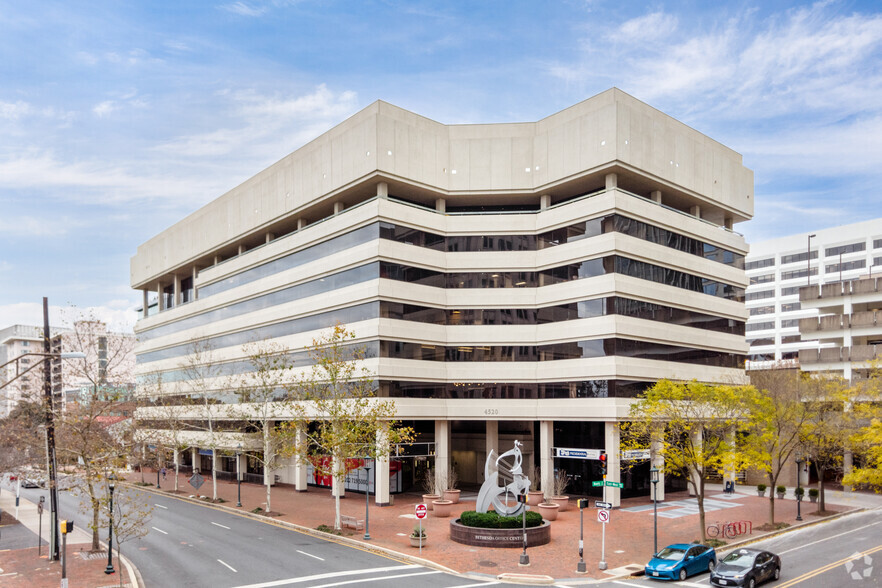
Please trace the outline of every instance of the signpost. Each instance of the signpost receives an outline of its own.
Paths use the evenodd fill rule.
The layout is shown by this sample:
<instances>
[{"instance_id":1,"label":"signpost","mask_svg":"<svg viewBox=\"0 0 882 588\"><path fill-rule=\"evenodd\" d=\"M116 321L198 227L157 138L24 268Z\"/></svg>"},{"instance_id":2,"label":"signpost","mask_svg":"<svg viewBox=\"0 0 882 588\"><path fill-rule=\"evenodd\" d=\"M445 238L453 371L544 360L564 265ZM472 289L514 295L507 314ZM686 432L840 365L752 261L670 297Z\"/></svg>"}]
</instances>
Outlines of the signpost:
<instances>
[{"instance_id":1,"label":"signpost","mask_svg":"<svg viewBox=\"0 0 882 588\"><path fill-rule=\"evenodd\" d=\"M192 487L198 491L204 483L204 478L199 473L195 473L190 477L188 481Z\"/></svg>"},{"instance_id":2,"label":"signpost","mask_svg":"<svg viewBox=\"0 0 882 588\"><path fill-rule=\"evenodd\" d=\"M584 545L583 540L583 510L589 506L589 499L578 499L578 505L580 512L580 528L579 551L580 560L577 566L577 573L587 573L586 565L583 558L583 549Z\"/></svg>"},{"instance_id":3,"label":"signpost","mask_svg":"<svg viewBox=\"0 0 882 588\"><path fill-rule=\"evenodd\" d=\"M415 515L419 522L419 543L420 555L421 555L423 539L422 521L427 515L427 505L422 503L415 506Z\"/></svg>"}]
</instances>

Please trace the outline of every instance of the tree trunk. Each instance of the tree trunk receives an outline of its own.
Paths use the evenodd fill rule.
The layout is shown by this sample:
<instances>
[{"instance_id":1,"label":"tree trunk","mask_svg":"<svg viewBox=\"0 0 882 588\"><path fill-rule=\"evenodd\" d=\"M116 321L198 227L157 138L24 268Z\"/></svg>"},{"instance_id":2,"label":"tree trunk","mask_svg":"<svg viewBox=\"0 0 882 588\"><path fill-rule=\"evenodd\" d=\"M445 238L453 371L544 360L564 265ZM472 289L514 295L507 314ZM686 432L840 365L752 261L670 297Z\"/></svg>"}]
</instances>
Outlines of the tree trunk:
<instances>
[{"instance_id":1,"label":"tree trunk","mask_svg":"<svg viewBox=\"0 0 882 588\"><path fill-rule=\"evenodd\" d=\"M216 449L212 447L212 473L213 501L217 501L217 470Z\"/></svg>"},{"instance_id":2,"label":"tree trunk","mask_svg":"<svg viewBox=\"0 0 882 588\"><path fill-rule=\"evenodd\" d=\"M265 421L263 425L263 437L264 453L263 457L264 467L264 480L266 488L266 508L267 512L271 512L271 481L272 471L269 466L272 461L270 453L272 449L270 445L269 434L269 421Z\"/></svg>"},{"instance_id":3,"label":"tree trunk","mask_svg":"<svg viewBox=\"0 0 882 588\"><path fill-rule=\"evenodd\" d=\"M175 463L175 473L174 488L174 492L177 493L178 491L178 486L179 464L179 458Z\"/></svg>"},{"instance_id":4,"label":"tree trunk","mask_svg":"<svg viewBox=\"0 0 882 588\"><path fill-rule=\"evenodd\" d=\"M775 523L775 498L774 500L775 493L774 491L775 487L774 485L769 487L773 491L770 491L769 503L770 523L772 525L776 524Z\"/></svg>"},{"instance_id":5,"label":"tree trunk","mask_svg":"<svg viewBox=\"0 0 882 588\"><path fill-rule=\"evenodd\" d=\"M119 541L117 539L117 568L119 576L119 584L120 588L124 587L123 586L123 578L125 574L121 561L121 546Z\"/></svg>"},{"instance_id":6,"label":"tree trunk","mask_svg":"<svg viewBox=\"0 0 882 588\"><path fill-rule=\"evenodd\" d=\"M825 511L825 486L824 481L825 473L825 469L818 468L819 480L818 486L819 488L818 513L821 513Z\"/></svg>"},{"instance_id":7,"label":"tree trunk","mask_svg":"<svg viewBox=\"0 0 882 588\"><path fill-rule=\"evenodd\" d=\"M92 501L93 512L92 531L92 542L91 551L99 551L100 548L99 543L99 514L100 502L97 498L93 498Z\"/></svg>"},{"instance_id":8,"label":"tree trunk","mask_svg":"<svg viewBox=\"0 0 882 588\"><path fill-rule=\"evenodd\" d=\"M342 530L341 519L340 496L338 493L335 497L335 530Z\"/></svg>"},{"instance_id":9,"label":"tree trunk","mask_svg":"<svg viewBox=\"0 0 882 588\"><path fill-rule=\"evenodd\" d=\"M700 526L701 536L703 542L707 540L706 533L706 519L703 500L704 499L703 492L703 487L696 490L696 495L697 503L699 514L699 522Z\"/></svg>"}]
</instances>

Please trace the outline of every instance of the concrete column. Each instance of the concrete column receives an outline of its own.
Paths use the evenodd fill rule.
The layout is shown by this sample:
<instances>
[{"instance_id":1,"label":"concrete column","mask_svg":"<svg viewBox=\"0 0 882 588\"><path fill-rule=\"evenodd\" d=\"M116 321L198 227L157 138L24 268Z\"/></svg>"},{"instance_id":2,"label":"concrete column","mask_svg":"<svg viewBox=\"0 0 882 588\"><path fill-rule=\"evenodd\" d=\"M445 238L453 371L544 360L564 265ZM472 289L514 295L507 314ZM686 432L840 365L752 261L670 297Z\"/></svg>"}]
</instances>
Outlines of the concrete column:
<instances>
[{"instance_id":1,"label":"concrete column","mask_svg":"<svg viewBox=\"0 0 882 588\"><path fill-rule=\"evenodd\" d=\"M446 420L435 420L435 465L436 487L439 493L447 488L447 478L450 465L450 422Z\"/></svg>"},{"instance_id":2,"label":"concrete column","mask_svg":"<svg viewBox=\"0 0 882 588\"><path fill-rule=\"evenodd\" d=\"M239 244L238 247L238 255L241 255L246 252L246 250L244 244Z\"/></svg>"},{"instance_id":3,"label":"concrete column","mask_svg":"<svg viewBox=\"0 0 882 588\"><path fill-rule=\"evenodd\" d=\"M265 235L265 243L268 243L274 240L275 236L273 233L269 232L268 231Z\"/></svg>"},{"instance_id":4,"label":"concrete column","mask_svg":"<svg viewBox=\"0 0 882 588\"><path fill-rule=\"evenodd\" d=\"M345 469L345 463L336 456L332 457L332 497L340 496L342 499L345 495L345 489L343 481L338 479L341 469Z\"/></svg>"},{"instance_id":5,"label":"concrete column","mask_svg":"<svg viewBox=\"0 0 882 588\"><path fill-rule=\"evenodd\" d=\"M608 190L617 189L617 173L608 173L605 177L605 188Z\"/></svg>"},{"instance_id":6,"label":"concrete column","mask_svg":"<svg viewBox=\"0 0 882 588\"><path fill-rule=\"evenodd\" d=\"M689 210L689 214L698 218L701 218L701 209L699 205L692 205Z\"/></svg>"},{"instance_id":7,"label":"concrete column","mask_svg":"<svg viewBox=\"0 0 882 588\"><path fill-rule=\"evenodd\" d=\"M553 493L554 464L552 454L552 449L554 442L553 421L544 420L540 422L540 448L539 461L541 477L541 488L545 497L550 497Z\"/></svg>"},{"instance_id":8,"label":"concrete column","mask_svg":"<svg viewBox=\"0 0 882 588\"><path fill-rule=\"evenodd\" d=\"M703 444L703 433L700 428L696 428L691 434L694 451L699 452L701 451ZM700 474L696 471L690 471L690 476L692 480L693 484L689 484L688 487L690 496L698 495L696 489L700 487Z\"/></svg>"},{"instance_id":9,"label":"concrete column","mask_svg":"<svg viewBox=\"0 0 882 588\"><path fill-rule=\"evenodd\" d=\"M158 295L158 311L162 311L165 310L165 305L163 287L161 282L157 282L156 287Z\"/></svg>"},{"instance_id":10,"label":"concrete column","mask_svg":"<svg viewBox=\"0 0 882 588\"><path fill-rule=\"evenodd\" d=\"M298 219L297 220L297 230L301 230L307 226L307 222L305 218L300 218Z\"/></svg>"},{"instance_id":11,"label":"concrete column","mask_svg":"<svg viewBox=\"0 0 882 588\"><path fill-rule=\"evenodd\" d=\"M377 182L377 190L376 195L380 198L388 198L388 184L385 182Z\"/></svg>"},{"instance_id":12,"label":"concrete column","mask_svg":"<svg viewBox=\"0 0 882 588\"><path fill-rule=\"evenodd\" d=\"M618 422L612 422L605 422L605 449L607 456L607 469L608 471L606 479L613 482L621 482L620 463L620 432ZM612 503L613 508L620 507L621 493L620 488L605 487L606 502Z\"/></svg>"},{"instance_id":13,"label":"concrete column","mask_svg":"<svg viewBox=\"0 0 882 588\"><path fill-rule=\"evenodd\" d=\"M659 481L656 485L656 495L655 497L657 501L664 501L665 495L665 488L664 459L662 452L662 432L653 433L651 443L650 441L651 466L659 470L658 477Z\"/></svg>"},{"instance_id":14,"label":"concrete column","mask_svg":"<svg viewBox=\"0 0 882 588\"><path fill-rule=\"evenodd\" d=\"M853 455L852 451L848 450L843 453L843 475L846 476L852 473L853 469ZM851 492L853 489L853 487L849 485L844 485L842 489L846 492Z\"/></svg>"},{"instance_id":15,"label":"concrete column","mask_svg":"<svg viewBox=\"0 0 882 588\"><path fill-rule=\"evenodd\" d=\"M179 275L175 275L173 285L173 306L178 307L181 303L181 295L182 297L181 288L181 279Z\"/></svg>"},{"instance_id":16,"label":"concrete column","mask_svg":"<svg viewBox=\"0 0 882 588\"><path fill-rule=\"evenodd\" d=\"M201 469L200 464L200 456L198 452L198 447L190 447L191 455L191 461L194 473Z\"/></svg>"},{"instance_id":17,"label":"concrete column","mask_svg":"<svg viewBox=\"0 0 882 588\"><path fill-rule=\"evenodd\" d=\"M340 213L344 210L345 206L342 202L335 202L334 205L334 213L335 215Z\"/></svg>"},{"instance_id":18,"label":"concrete column","mask_svg":"<svg viewBox=\"0 0 882 588\"><path fill-rule=\"evenodd\" d=\"M387 506L391 505L390 492L390 450L387 439L388 435L387 430L385 427L377 431L377 446L381 448L385 448L380 454L379 458L375 461L375 502L376 506Z\"/></svg>"},{"instance_id":19,"label":"concrete column","mask_svg":"<svg viewBox=\"0 0 882 588\"><path fill-rule=\"evenodd\" d=\"M435 200L435 208L436 212L441 213L445 213L446 211L446 200L440 198Z\"/></svg>"},{"instance_id":20,"label":"concrete column","mask_svg":"<svg viewBox=\"0 0 882 588\"><path fill-rule=\"evenodd\" d=\"M142 292L143 305L142 318L146 318L148 316L149 294L149 290L145 289Z\"/></svg>"},{"instance_id":21,"label":"concrete column","mask_svg":"<svg viewBox=\"0 0 882 588\"><path fill-rule=\"evenodd\" d=\"M295 460L294 474L295 478L295 490L298 492L305 492L308 490L307 479L307 462L297 457ZM295 438L295 443L298 448L298 454L300 449L306 442L306 430L304 425L300 424L297 428Z\"/></svg>"},{"instance_id":22,"label":"concrete column","mask_svg":"<svg viewBox=\"0 0 882 588\"><path fill-rule=\"evenodd\" d=\"M662 202L662 194L660 190L655 190L650 193L650 199L655 202L661 204Z\"/></svg>"},{"instance_id":23,"label":"concrete column","mask_svg":"<svg viewBox=\"0 0 882 588\"><path fill-rule=\"evenodd\" d=\"M734 225L734 221L731 217L728 217L724 218L724 226L726 229L733 230Z\"/></svg>"},{"instance_id":24,"label":"concrete column","mask_svg":"<svg viewBox=\"0 0 882 588\"><path fill-rule=\"evenodd\" d=\"M724 465L723 479L724 485L728 482L735 483L736 473L732 463L728 463ZM735 429L728 429L725 434L725 443L734 451L736 441L735 436Z\"/></svg>"},{"instance_id":25,"label":"concrete column","mask_svg":"<svg viewBox=\"0 0 882 588\"><path fill-rule=\"evenodd\" d=\"M540 210L544 210L550 207L551 203L551 196L546 194L540 196Z\"/></svg>"},{"instance_id":26,"label":"concrete column","mask_svg":"<svg viewBox=\"0 0 882 588\"><path fill-rule=\"evenodd\" d=\"M221 259L219 255L215 255L213 258L213 265L217 265L220 263Z\"/></svg>"},{"instance_id":27,"label":"concrete column","mask_svg":"<svg viewBox=\"0 0 882 588\"><path fill-rule=\"evenodd\" d=\"M498 421L485 421L486 428L485 435L485 445L486 455L489 456L491 451L495 451L497 456L500 455L498 433ZM484 463L478 464L480 468L480 476L483 476L483 469Z\"/></svg>"}]
</instances>

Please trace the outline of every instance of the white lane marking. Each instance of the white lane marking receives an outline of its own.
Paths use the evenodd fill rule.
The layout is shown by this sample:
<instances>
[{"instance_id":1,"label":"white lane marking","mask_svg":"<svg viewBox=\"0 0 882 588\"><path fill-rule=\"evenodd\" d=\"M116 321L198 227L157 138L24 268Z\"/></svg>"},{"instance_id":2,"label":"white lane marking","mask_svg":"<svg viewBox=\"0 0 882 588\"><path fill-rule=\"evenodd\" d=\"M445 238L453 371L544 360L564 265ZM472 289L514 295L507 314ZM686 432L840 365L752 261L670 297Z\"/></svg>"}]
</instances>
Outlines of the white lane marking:
<instances>
[{"instance_id":1,"label":"white lane marking","mask_svg":"<svg viewBox=\"0 0 882 588\"><path fill-rule=\"evenodd\" d=\"M154 503L155 506L164 509L168 509L168 507L157 503Z\"/></svg>"},{"instance_id":2,"label":"white lane marking","mask_svg":"<svg viewBox=\"0 0 882 588\"><path fill-rule=\"evenodd\" d=\"M300 550L295 550L299 553L306 556L322 561L326 561L323 558L304 552Z\"/></svg>"},{"instance_id":3,"label":"white lane marking","mask_svg":"<svg viewBox=\"0 0 882 588\"><path fill-rule=\"evenodd\" d=\"M229 527L212 521L211 524L221 527L228 530L231 528Z\"/></svg>"},{"instance_id":4,"label":"white lane marking","mask_svg":"<svg viewBox=\"0 0 882 588\"><path fill-rule=\"evenodd\" d=\"M473 584L463 585L454 586L449 588L474 588L482 586L487 586L500 584L501 582L495 581L497 582L490 582Z\"/></svg>"},{"instance_id":5,"label":"white lane marking","mask_svg":"<svg viewBox=\"0 0 882 588\"><path fill-rule=\"evenodd\" d=\"M846 531L842 533L798 546L782 552L778 552L779 556L785 554L813 545L835 538L836 538L864 529L880 524L882 521L872 523L864 526Z\"/></svg>"},{"instance_id":6,"label":"white lane marking","mask_svg":"<svg viewBox=\"0 0 882 588\"><path fill-rule=\"evenodd\" d=\"M706 583L686 582L687 581L677 582L676 585L683 586L689 586L699 588L704 588L704 587L709 585L709 579Z\"/></svg>"},{"instance_id":7,"label":"white lane marking","mask_svg":"<svg viewBox=\"0 0 882 588\"><path fill-rule=\"evenodd\" d=\"M310 576L273 581L257 584L243 585L236 588L267 588L292 584L301 583L330 578L393 571L401 571L420 568L421 566L413 564L407 565L392 566L355 570L351 570L321 574Z\"/></svg>"},{"instance_id":8,"label":"white lane marking","mask_svg":"<svg viewBox=\"0 0 882 588\"><path fill-rule=\"evenodd\" d=\"M432 570L430 571L388 576L382 576L374 578L363 578L315 586L312 588L329 588L352 584L364 584L369 582L378 581L416 576L440 574L443 572L436 570Z\"/></svg>"},{"instance_id":9,"label":"white lane marking","mask_svg":"<svg viewBox=\"0 0 882 588\"><path fill-rule=\"evenodd\" d=\"M615 580L611 583L619 585L633 586L639 588L645 588L646 584L638 584L627 582L626 582L619 580Z\"/></svg>"},{"instance_id":10,"label":"white lane marking","mask_svg":"<svg viewBox=\"0 0 882 588\"><path fill-rule=\"evenodd\" d=\"M153 529L163 534L168 535L168 532L162 530L154 526L155 527L150 527Z\"/></svg>"},{"instance_id":11,"label":"white lane marking","mask_svg":"<svg viewBox=\"0 0 882 588\"><path fill-rule=\"evenodd\" d=\"M217 559L218 562L225 566L232 571L237 573L237 570L235 569L231 566L223 561L219 559Z\"/></svg>"}]
</instances>

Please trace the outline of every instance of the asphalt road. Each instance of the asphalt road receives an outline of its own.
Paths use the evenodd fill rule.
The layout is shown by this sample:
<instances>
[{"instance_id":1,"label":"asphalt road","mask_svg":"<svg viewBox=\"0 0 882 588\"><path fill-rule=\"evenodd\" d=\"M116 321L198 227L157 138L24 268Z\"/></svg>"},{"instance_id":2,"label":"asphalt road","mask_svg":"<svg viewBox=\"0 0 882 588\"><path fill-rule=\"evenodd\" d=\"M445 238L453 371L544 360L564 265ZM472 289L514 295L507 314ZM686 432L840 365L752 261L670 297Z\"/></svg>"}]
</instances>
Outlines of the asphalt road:
<instances>
[{"instance_id":1,"label":"asphalt road","mask_svg":"<svg viewBox=\"0 0 882 588\"><path fill-rule=\"evenodd\" d=\"M200 505L166 496L147 493L149 502L154 508L148 534L143 538L123 543L122 552L138 567L147 587L237 587L258 588L274 586L321 587L340 586L411 586L448 588L493 585L504 585L494 580L482 581L460 577L362 550L223 511L210 505ZM79 499L66 492L59 492L59 516L85 522L86 516L77 512ZM22 489L22 496L36 502L47 491L40 489Z\"/></svg>"},{"instance_id":2,"label":"asphalt road","mask_svg":"<svg viewBox=\"0 0 882 588\"><path fill-rule=\"evenodd\" d=\"M800 529L775 537L753 543L749 547L767 550L780 555L782 559L782 578L777 582L769 582L762 585L783 588L794 586L802 588L864 588L882 586L882 509L875 509L842 517L833 521ZM710 586L708 572L688 578L685 582L673 582L666 585L699 587L704 588ZM658 586L662 583L644 577L610 582L613 586ZM718 551L718 558L725 554L725 549ZM813 520L811 514L803 517L807 521Z\"/></svg>"}]
</instances>

